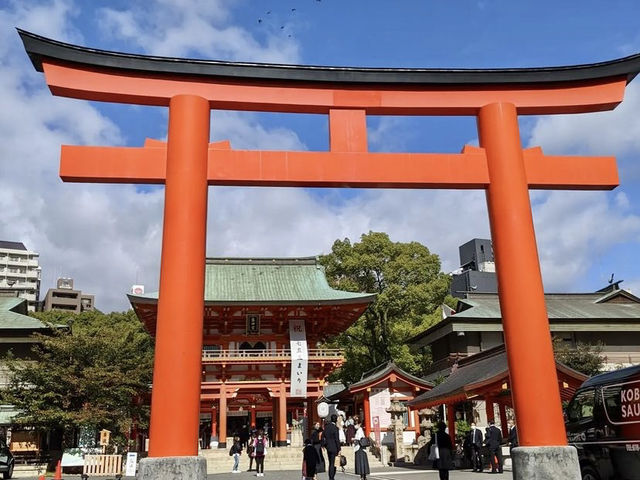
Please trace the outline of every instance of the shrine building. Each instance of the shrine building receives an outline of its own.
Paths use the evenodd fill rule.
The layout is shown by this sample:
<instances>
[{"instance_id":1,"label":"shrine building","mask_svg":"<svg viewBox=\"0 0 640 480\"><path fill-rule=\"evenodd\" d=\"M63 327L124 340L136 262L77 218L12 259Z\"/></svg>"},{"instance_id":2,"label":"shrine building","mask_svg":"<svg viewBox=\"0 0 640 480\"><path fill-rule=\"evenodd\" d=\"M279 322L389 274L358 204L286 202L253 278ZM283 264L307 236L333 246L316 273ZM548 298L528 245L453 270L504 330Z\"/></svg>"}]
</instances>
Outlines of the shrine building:
<instances>
[{"instance_id":1,"label":"shrine building","mask_svg":"<svg viewBox=\"0 0 640 480\"><path fill-rule=\"evenodd\" d=\"M357 320L375 298L375 294L354 293L332 289L327 282L323 268L315 257L282 259L248 258L210 258L206 260L200 406L201 421L210 422L212 445L217 441L220 448L228 446L227 437L240 432L244 425L259 428L272 425L274 445L286 446L288 429L300 419L308 417L307 426L313 425L317 416L315 402L322 394L326 377L344 362L341 350L318 348L328 337L341 333ZM128 296L134 310L149 332L155 336L157 316L158 293Z\"/></svg>"}]
</instances>

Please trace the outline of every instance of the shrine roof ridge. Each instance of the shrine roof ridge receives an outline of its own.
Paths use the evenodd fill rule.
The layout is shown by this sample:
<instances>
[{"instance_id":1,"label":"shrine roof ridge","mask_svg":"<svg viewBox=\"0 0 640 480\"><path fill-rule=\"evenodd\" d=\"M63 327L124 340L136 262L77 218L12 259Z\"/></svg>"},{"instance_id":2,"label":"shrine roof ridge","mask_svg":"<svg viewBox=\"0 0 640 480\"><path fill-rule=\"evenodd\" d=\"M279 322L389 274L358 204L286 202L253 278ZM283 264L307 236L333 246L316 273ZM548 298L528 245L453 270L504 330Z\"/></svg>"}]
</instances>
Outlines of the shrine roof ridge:
<instances>
[{"instance_id":1,"label":"shrine roof ridge","mask_svg":"<svg viewBox=\"0 0 640 480\"><path fill-rule=\"evenodd\" d=\"M339 84L438 85L479 85L532 84L566 82L577 82L625 76L629 83L640 71L640 53L621 58L596 63L562 66L522 68L495 68L483 69L461 68L405 68L349 67L279 64L177 58L123 53L79 46L47 38L18 28L18 32L36 71L43 71L42 63L44 59L80 64L84 66L119 70L130 72L176 75L201 76L258 81L317 83L329 82Z\"/></svg>"},{"instance_id":2,"label":"shrine roof ridge","mask_svg":"<svg viewBox=\"0 0 640 480\"><path fill-rule=\"evenodd\" d=\"M318 256L310 256L306 257L206 257L206 264L213 265L319 265Z\"/></svg>"}]
</instances>

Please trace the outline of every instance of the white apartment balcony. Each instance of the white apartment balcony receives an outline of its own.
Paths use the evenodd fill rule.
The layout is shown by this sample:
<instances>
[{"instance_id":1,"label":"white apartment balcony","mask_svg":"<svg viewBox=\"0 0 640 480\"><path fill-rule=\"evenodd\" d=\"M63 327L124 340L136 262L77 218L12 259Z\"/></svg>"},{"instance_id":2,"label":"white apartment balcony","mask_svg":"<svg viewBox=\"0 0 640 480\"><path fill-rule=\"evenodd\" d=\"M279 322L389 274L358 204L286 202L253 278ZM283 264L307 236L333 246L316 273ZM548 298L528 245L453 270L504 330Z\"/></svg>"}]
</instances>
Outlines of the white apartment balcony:
<instances>
[{"instance_id":1,"label":"white apartment balcony","mask_svg":"<svg viewBox=\"0 0 640 480\"><path fill-rule=\"evenodd\" d=\"M267 349L265 350L203 350L202 359L203 364L225 364L229 363L242 364L260 363L265 364L279 362L291 362L291 349L277 349L271 350ZM308 349L308 361L315 363L326 361L339 361L343 360L343 351L339 349Z\"/></svg>"}]
</instances>

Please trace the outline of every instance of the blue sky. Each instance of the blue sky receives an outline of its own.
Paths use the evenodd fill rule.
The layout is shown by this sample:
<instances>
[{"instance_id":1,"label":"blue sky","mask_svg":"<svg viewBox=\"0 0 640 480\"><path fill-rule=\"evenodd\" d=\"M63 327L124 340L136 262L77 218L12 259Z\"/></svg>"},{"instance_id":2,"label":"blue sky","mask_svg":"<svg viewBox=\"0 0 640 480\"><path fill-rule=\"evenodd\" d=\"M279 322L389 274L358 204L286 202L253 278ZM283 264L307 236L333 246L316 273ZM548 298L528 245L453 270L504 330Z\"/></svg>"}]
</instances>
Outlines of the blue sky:
<instances>
[{"instance_id":1,"label":"blue sky","mask_svg":"<svg viewBox=\"0 0 640 480\"><path fill-rule=\"evenodd\" d=\"M78 289L95 294L97 306L106 311L127 309L125 294L133 283L144 283L148 291L157 289L161 240L163 193L162 187L63 184L57 176L60 144L141 146L146 137L165 138L167 117L166 109L94 103L53 97L26 57L14 28L20 27L48 37L85 46L134 53L223 60L354 66L460 68L527 67L594 63L640 52L640 5L637 1L525 2L501 1L263 0L35 1L0 1L0 209L0 239L20 241L41 254L43 295L59 276L72 276ZM420 241L441 257L445 272L458 267L457 247L471 238L490 236L483 191L325 190L258 188L210 188L208 254L212 256L294 256L327 253L336 238L356 239L366 231L387 231L395 241ZM591 291L604 286L612 273L636 294L640 292L640 82L639 78L628 87L625 101L613 112L573 116L520 117L523 147L539 145L550 154L617 155L622 185L611 192L531 192L544 283L547 291ZM230 139L234 148L325 150L329 143L325 116L245 113L213 111L211 140ZM477 142L475 118L370 117L367 124L371 151L458 152L464 144Z\"/></svg>"}]
</instances>

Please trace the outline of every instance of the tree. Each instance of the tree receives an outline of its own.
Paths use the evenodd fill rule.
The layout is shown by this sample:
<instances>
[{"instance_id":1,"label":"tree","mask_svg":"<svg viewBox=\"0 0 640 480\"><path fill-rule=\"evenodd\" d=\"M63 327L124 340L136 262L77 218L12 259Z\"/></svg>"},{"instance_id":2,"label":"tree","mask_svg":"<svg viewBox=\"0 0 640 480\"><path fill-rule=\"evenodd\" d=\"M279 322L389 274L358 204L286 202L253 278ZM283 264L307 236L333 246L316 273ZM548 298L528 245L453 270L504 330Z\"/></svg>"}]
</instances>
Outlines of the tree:
<instances>
[{"instance_id":1,"label":"tree","mask_svg":"<svg viewBox=\"0 0 640 480\"><path fill-rule=\"evenodd\" d=\"M604 359L601 354L603 349L602 343L594 345L580 342L577 342L575 347L566 344L560 339L554 336L553 341L554 352L556 359L567 366L584 374L590 376L596 375L601 372L604 366Z\"/></svg>"},{"instance_id":2,"label":"tree","mask_svg":"<svg viewBox=\"0 0 640 480\"><path fill-rule=\"evenodd\" d=\"M9 388L2 394L2 401L14 405L20 412L14 421L39 428L63 429L67 434L82 427L93 429L105 428L112 431L112 438L122 441L134 420L144 427L148 422L148 408L136 400L148 394L152 378L153 348L152 341L133 312L104 314L96 311L76 315L65 312L46 312L32 315L51 325L66 325L68 328L54 328L52 335L37 335L38 343L33 347L34 361L25 362L9 356L6 361L10 374Z\"/></svg>"},{"instance_id":3,"label":"tree","mask_svg":"<svg viewBox=\"0 0 640 480\"><path fill-rule=\"evenodd\" d=\"M411 352L407 340L435 323L441 319L440 305L446 300L452 302L448 297L450 277L440 271L440 259L419 242L400 243L391 241L386 233L370 232L361 236L360 242L352 244L349 239L335 240L331 253L320 258L321 264L325 266L327 278L332 287L347 291L377 293L377 298L358 321L344 332L330 341L331 346L345 350L345 363L336 376L346 384L359 380L364 372L391 359L409 373L421 374L430 361L430 354Z\"/></svg>"}]
</instances>

